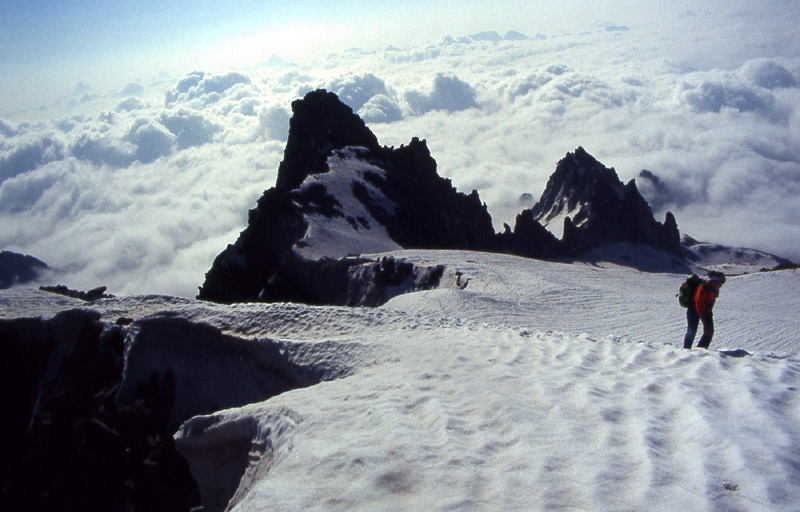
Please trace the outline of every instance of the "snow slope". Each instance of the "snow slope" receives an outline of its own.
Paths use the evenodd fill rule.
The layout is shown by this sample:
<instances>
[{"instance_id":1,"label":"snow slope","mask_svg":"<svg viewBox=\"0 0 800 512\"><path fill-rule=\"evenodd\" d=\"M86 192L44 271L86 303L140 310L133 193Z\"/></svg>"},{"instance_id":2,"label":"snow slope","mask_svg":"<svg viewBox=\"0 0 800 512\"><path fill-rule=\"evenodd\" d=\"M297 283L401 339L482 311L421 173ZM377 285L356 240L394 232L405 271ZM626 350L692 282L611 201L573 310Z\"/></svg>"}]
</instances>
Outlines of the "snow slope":
<instances>
[{"instance_id":1,"label":"snow slope","mask_svg":"<svg viewBox=\"0 0 800 512\"><path fill-rule=\"evenodd\" d=\"M448 265L440 289L398 296L380 308L315 307L293 304L246 304L225 306L157 296L106 299L87 305L113 321L119 314L136 320L177 316L215 326L242 343L269 338L280 343L290 359L318 360L345 377L290 391L262 402L189 419L176 433L179 450L188 458L203 493L206 510L633 510L797 511L800 504L800 274L795 270L732 277L724 287L716 308L717 334L709 350L682 350L683 313L674 296L683 275L646 273L610 264L558 264L494 254L463 252L404 251L392 254L414 261ZM74 307L76 303L33 291L0 291L0 317L17 317L31 310L41 314Z\"/></svg>"},{"instance_id":2,"label":"snow slope","mask_svg":"<svg viewBox=\"0 0 800 512\"><path fill-rule=\"evenodd\" d=\"M349 147L335 152L327 158L328 172L308 176L299 188L301 192L313 187L322 187L327 194L336 200L335 210L338 215L331 217L319 214L307 214L306 219L309 225L305 235L294 249L304 257L314 259L325 257L342 258L351 253L355 253L396 250L401 248L389 235L385 227L372 217L368 210L354 195L353 186L357 183L364 187L374 202L383 206L385 210L391 212L396 206L364 177L367 173L383 177L386 171L363 160L359 154L367 149Z\"/></svg>"}]
</instances>

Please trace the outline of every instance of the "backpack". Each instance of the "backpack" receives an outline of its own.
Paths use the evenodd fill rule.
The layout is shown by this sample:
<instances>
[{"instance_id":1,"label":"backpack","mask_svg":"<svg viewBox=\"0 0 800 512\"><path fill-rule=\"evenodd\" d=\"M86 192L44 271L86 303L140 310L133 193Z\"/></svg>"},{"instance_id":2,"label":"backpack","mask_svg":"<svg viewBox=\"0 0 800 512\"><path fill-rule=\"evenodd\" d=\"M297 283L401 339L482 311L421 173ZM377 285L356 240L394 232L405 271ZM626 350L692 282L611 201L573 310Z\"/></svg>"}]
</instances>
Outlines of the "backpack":
<instances>
[{"instance_id":1,"label":"backpack","mask_svg":"<svg viewBox=\"0 0 800 512\"><path fill-rule=\"evenodd\" d=\"M679 304L684 308L688 308L692 303L694 293L698 285L702 283L700 277L695 274L691 274L681 285L677 295Z\"/></svg>"}]
</instances>

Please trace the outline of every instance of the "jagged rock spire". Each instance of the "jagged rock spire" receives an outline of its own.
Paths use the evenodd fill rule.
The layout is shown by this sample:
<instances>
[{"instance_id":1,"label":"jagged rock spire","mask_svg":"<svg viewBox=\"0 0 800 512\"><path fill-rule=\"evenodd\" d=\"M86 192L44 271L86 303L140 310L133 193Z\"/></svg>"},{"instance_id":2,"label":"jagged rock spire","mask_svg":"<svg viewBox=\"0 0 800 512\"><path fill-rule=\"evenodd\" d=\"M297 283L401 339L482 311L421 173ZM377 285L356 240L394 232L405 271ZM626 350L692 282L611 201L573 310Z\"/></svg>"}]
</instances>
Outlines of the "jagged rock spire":
<instances>
[{"instance_id":1,"label":"jagged rock spire","mask_svg":"<svg viewBox=\"0 0 800 512\"><path fill-rule=\"evenodd\" d=\"M363 120L357 115L333 93L320 89L309 93L301 100L297 100L292 103L293 116L290 120L290 128L283 160L279 167L276 188L283 190L290 190L300 185L309 174L327 170L326 159L332 150L339 149L349 146L358 146L374 149L379 147L377 138L367 127Z\"/></svg>"},{"instance_id":2,"label":"jagged rock spire","mask_svg":"<svg viewBox=\"0 0 800 512\"><path fill-rule=\"evenodd\" d=\"M557 232L561 232L562 249L568 254L576 255L599 246L619 242L642 243L680 256L680 237L674 217L669 212L664 225L655 221L651 208L638 190L634 179L623 185L613 168L607 168L579 146L574 152L568 153L558 163L555 171L551 176L540 200L532 209L533 218ZM557 222L563 223L563 229L558 225L552 226Z\"/></svg>"}]
</instances>

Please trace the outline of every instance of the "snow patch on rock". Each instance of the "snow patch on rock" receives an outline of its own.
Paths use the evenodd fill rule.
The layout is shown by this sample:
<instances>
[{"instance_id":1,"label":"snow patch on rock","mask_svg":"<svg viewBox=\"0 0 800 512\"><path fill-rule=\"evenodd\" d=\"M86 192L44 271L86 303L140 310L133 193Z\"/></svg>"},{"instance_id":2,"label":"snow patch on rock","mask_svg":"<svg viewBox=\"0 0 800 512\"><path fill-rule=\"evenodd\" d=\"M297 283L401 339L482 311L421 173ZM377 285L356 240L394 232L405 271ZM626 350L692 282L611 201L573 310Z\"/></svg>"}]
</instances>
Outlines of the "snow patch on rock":
<instances>
[{"instance_id":1,"label":"snow patch on rock","mask_svg":"<svg viewBox=\"0 0 800 512\"><path fill-rule=\"evenodd\" d=\"M361 201L356 198L353 190L356 185L364 187L373 203L380 205L388 212L392 213L397 206L366 178L369 173L385 180L386 171L363 160L364 148L349 147L342 150L334 151L327 161L329 172L309 175L299 188L300 194L312 188L322 186L328 196L333 197L336 203L334 216L328 216L318 213L312 213L305 216L308 226L305 236L295 245L295 250L304 257L314 259L325 257L340 258L352 254L382 252L400 249L399 245L391 239L385 227L375 219Z\"/></svg>"}]
</instances>

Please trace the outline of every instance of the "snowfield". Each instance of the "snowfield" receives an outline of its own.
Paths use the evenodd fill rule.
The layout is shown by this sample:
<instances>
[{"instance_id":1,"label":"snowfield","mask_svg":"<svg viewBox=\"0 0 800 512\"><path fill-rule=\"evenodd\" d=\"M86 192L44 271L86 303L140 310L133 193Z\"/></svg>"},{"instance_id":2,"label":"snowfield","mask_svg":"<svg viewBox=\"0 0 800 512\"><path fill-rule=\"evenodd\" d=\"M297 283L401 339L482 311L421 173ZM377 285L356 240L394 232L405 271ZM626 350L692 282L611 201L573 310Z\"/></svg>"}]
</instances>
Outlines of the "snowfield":
<instances>
[{"instance_id":1,"label":"snowfield","mask_svg":"<svg viewBox=\"0 0 800 512\"><path fill-rule=\"evenodd\" d=\"M189 419L175 433L179 451L189 460L208 511L326 510L438 510L797 511L800 504L800 271L794 270L730 277L715 307L716 334L709 350L682 350L685 318L675 296L683 275L648 273L608 263L553 263L496 254L452 251L398 251L389 254L422 264L446 264L441 288L398 296L380 308L315 307L295 304L246 304L226 306L160 296L121 297L88 304L27 289L0 291L0 318L49 315L77 306L97 310L111 323L119 316L133 317L132 329L156 320L177 317L219 328L229 343L276 345L292 364L324 367L328 373L319 384L282 393L268 400Z\"/></svg>"}]
</instances>

